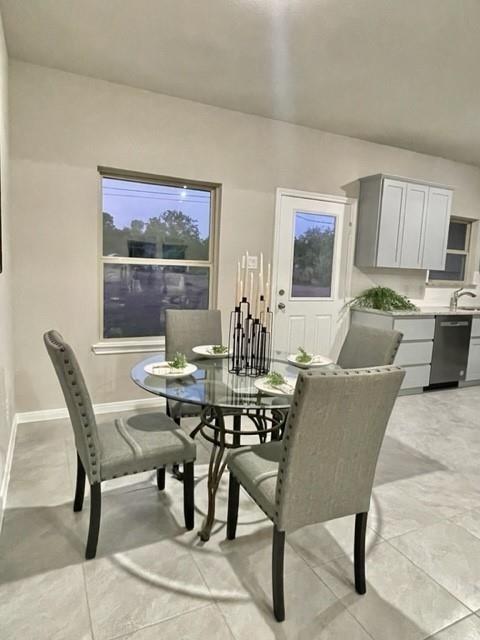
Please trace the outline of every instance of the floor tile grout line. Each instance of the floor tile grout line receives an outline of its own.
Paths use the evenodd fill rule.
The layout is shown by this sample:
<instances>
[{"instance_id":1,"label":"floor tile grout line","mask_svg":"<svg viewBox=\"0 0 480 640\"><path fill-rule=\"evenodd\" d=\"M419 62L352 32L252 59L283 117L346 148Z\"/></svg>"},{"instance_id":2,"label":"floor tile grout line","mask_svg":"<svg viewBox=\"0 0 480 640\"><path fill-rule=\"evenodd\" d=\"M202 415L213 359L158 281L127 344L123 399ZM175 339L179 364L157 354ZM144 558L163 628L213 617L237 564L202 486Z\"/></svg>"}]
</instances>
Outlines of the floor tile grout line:
<instances>
[{"instance_id":1,"label":"floor tile grout line","mask_svg":"<svg viewBox=\"0 0 480 640\"><path fill-rule=\"evenodd\" d=\"M476 614L474 614L470 613L458 620L442 628L430 635L426 638L423 640L432 640L437 634L445 631L454 627L458 624L467 619L471 617Z\"/></svg>"},{"instance_id":2,"label":"floor tile grout line","mask_svg":"<svg viewBox=\"0 0 480 640\"><path fill-rule=\"evenodd\" d=\"M469 609L468 613L446 627L447 628L468 617L473 613L477 613L480 618L480 609L476 612L472 610L469 606L464 603L425 571L398 549L392 545L388 545L394 550L397 551L408 561L418 569L432 581L445 591L465 608ZM376 640L363 625L361 622L342 602L342 604L348 612L373 640ZM343 556L337 557L315 567L320 568L337 561L341 558L350 560L348 554L344 554ZM324 580L316 574L320 580L333 594L341 603L341 600ZM428 640L433 636L429 635L422 640ZM434 632L434 635L445 628L441 628ZM369 588L367 575L367 592ZM388 540L384 540L383 542L388 544ZM313 567L310 568L316 573ZM353 570L353 562L352 564L352 572ZM354 586L352 582L353 590Z\"/></svg>"},{"instance_id":3,"label":"floor tile grout line","mask_svg":"<svg viewBox=\"0 0 480 640\"><path fill-rule=\"evenodd\" d=\"M337 555L333 556L327 560L318 564L310 564L308 560L303 556L301 552L296 550L294 546L290 542L289 545L304 561L314 570L327 564L331 562L341 560L339 559L347 558L351 561L350 557L349 552L342 552ZM378 534L375 530L370 527L371 529L379 539L378 541L374 542L367 546L366 550L367 558L368 560L368 554L371 548L380 544L387 541ZM353 540L352 542L352 550L353 548Z\"/></svg>"},{"instance_id":4,"label":"floor tile grout line","mask_svg":"<svg viewBox=\"0 0 480 640\"><path fill-rule=\"evenodd\" d=\"M430 527L440 524L449 522L448 518L443 517L414 529L409 530L384 539L385 542L389 542L397 539L401 537L415 533L419 533ZM457 516L452 516L455 517Z\"/></svg>"},{"instance_id":5,"label":"floor tile grout line","mask_svg":"<svg viewBox=\"0 0 480 640\"><path fill-rule=\"evenodd\" d=\"M400 534L393 536L389 538L385 538L384 541L389 542L400 538L406 535L409 535L413 533L418 533L430 527L437 526L440 524L453 524L460 527L465 530L473 536L478 539L480 539L480 536L473 533L462 525L454 521L456 518L461 517L469 513L475 513L479 511L476 509L468 509L467 511L463 512L451 517L439 519L440 520L422 526L417 529L410 530Z\"/></svg>"},{"instance_id":6,"label":"floor tile grout line","mask_svg":"<svg viewBox=\"0 0 480 640\"><path fill-rule=\"evenodd\" d=\"M473 509L459 515L460 516L454 516L451 520L450 518L448 522L457 526L458 526L466 531L471 535L480 540L480 534L477 535L477 534L473 532L462 524L455 522L455 518L461 517L465 515L473 513L478 515L479 511L475 509Z\"/></svg>"},{"instance_id":7,"label":"floor tile grout line","mask_svg":"<svg viewBox=\"0 0 480 640\"><path fill-rule=\"evenodd\" d=\"M226 615L223 611L221 607L219 605L217 601L214 601L214 605L224 621L228 630L229 630L231 635L234 640L240 640L230 625Z\"/></svg>"},{"instance_id":8,"label":"floor tile grout line","mask_svg":"<svg viewBox=\"0 0 480 640\"><path fill-rule=\"evenodd\" d=\"M476 612L472 608L457 597L452 592L439 582L424 569L415 562L399 549L390 544L389 545L389 541L386 541L389 546L393 549L398 552L407 560L412 564L426 576L452 597L463 606L473 613Z\"/></svg>"},{"instance_id":9,"label":"floor tile grout line","mask_svg":"<svg viewBox=\"0 0 480 640\"><path fill-rule=\"evenodd\" d=\"M212 603L206 603L183 612L166 617L161 620L150 623L128 632L106 638L105 640L121 640L130 637L135 634L146 629L147 629L162 625L162 624L190 614L194 612L202 610L212 606Z\"/></svg>"},{"instance_id":10,"label":"floor tile grout line","mask_svg":"<svg viewBox=\"0 0 480 640\"><path fill-rule=\"evenodd\" d=\"M365 628L361 621L357 619L349 609L335 593L331 587L315 572L314 568L309 565L302 557L302 560L310 570L320 582L335 598L338 603L342 606L344 611L359 625L372 640L375 640L374 636ZM342 556L331 561L337 560L341 557L350 559L346 553ZM353 561L352 564L352 573L353 571ZM354 591L354 585L352 585L353 589Z\"/></svg>"},{"instance_id":11,"label":"floor tile grout line","mask_svg":"<svg viewBox=\"0 0 480 640\"><path fill-rule=\"evenodd\" d=\"M87 608L89 619L91 632L92 640L95 640L96 636L94 632L93 621L90 604L87 585L87 581L85 569L85 561L81 563L84 588L85 592Z\"/></svg>"}]
</instances>

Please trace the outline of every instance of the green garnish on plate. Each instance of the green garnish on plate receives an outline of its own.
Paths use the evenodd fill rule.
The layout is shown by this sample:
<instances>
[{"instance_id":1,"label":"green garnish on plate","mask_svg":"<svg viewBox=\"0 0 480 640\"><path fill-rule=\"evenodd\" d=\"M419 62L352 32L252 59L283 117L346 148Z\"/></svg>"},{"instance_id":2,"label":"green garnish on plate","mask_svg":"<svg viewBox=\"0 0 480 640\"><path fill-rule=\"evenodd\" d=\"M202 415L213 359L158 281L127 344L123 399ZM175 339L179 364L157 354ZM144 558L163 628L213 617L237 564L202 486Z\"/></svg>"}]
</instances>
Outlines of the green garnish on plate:
<instances>
[{"instance_id":1,"label":"green garnish on plate","mask_svg":"<svg viewBox=\"0 0 480 640\"><path fill-rule=\"evenodd\" d=\"M302 347L298 347L299 354L295 358L297 362L304 364L308 363L312 360L312 356L305 351Z\"/></svg>"},{"instance_id":2,"label":"green garnish on plate","mask_svg":"<svg viewBox=\"0 0 480 640\"><path fill-rule=\"evenodd\" d=\"M224 354L228 352L228 348L227 346L219 345L213 345L211 348L211 353L217 355L219 355Z\"/></svg>"},{"instance_id":3,"label":"green garnish on plate","mask_svg":"<svg viewBox=\"0 0 480 640\"><path fill-rule=\"evenodd\" d=\"M279 387L283 385L288 384L286 379L280 374L277 372L270 372L266 377L266 381L270 386L275 387Z\"/></svg>"},{"instance_id":4,"label":"green garnish on plate","mask_svg":"<svg viewBox=\"0 0 480 640\"><path fill-rule=\"evenodd\" d=\"M168 363L171 369L174 369L178 370L185 369L187 365L187 360L185 354L180 353L176 352L174 356L173 360L169 361Z\"/></svg>"}]
</instances>

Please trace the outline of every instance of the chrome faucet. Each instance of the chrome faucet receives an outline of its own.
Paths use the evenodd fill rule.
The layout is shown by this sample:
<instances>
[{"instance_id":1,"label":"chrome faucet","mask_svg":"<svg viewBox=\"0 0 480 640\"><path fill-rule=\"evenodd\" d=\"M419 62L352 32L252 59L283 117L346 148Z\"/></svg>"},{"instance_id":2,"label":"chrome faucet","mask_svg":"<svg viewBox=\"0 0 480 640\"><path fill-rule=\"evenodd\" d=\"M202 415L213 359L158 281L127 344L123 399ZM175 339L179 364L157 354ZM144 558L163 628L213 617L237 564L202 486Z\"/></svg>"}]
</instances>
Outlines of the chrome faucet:
<instances>
[{"instance_id":1,"label":"chrome faucet","mask_svg":"<svg viewBox=\"0 0 480 640\"><path fill-rule=\"evenodd\" d=\"M459 298L465 296L469 296L473 298L477 295L469 291L463 290L463 286L453 292L450 301L450 311L457 311Z\"/></svg>"}]
</instances>

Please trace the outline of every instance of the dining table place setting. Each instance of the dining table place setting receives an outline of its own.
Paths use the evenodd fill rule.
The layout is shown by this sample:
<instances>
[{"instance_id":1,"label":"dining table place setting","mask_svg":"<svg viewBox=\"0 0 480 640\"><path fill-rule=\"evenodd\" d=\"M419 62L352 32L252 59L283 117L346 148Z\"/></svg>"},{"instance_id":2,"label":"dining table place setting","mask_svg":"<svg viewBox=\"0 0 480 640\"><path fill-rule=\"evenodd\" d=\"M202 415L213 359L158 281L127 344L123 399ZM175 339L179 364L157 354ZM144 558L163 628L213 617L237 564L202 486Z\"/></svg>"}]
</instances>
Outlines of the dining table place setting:
<instances>
[{"instance_id":1,"label":"dining table place setting","mask_svg":"<svg viewBox=\"0 0 480 640\"><path fill-rule=\"evenodd\" d=\"M303 347L298 347L298 350L296 354L289 354L287 357L288 362L299 368L306 369L314 367L324 367L333 363L332 358L317 354L310 354Z\"/></svg>"},{"instance_id":2,"label":"dining table place setting","mask_svg":"<svg viewBox=\"0 0 480 640\"><path fill-rule=\"evenodd\" d=\"M197 370L197 366L188 362L185 355L177 352L172 360L168 361L159 361L145 364L144 369L149 375L158 376L166 378L183 378L191 375Z\"/></svg>"}]
</instances>

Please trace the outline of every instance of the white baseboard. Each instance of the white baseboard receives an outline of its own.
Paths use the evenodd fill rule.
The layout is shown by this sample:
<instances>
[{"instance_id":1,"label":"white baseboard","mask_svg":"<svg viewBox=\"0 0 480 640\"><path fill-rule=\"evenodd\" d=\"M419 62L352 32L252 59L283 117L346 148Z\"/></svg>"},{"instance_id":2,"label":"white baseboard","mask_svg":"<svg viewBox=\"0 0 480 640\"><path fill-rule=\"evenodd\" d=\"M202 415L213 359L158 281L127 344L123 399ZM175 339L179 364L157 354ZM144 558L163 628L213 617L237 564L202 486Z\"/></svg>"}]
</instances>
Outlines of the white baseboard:
<instances>
[{"instance_id":1,"label":"white baseboard","mask_svg":"<svg viewBox=\"0 0 480 640\"><path fill-rule=\"evenodd\" d=\"M8 487L9 483L14 451L18 420L17 415L15 415L13 419L11 429L7 452L5 462L5 467L3 471L3 476L0 485L0 532L1 532L6 504Z\"/></svg>"},{"instance_id":2,"label":"white baseboard","mask_svg":"<svg viewBox=\"0 0 480 640\"><path fill-rule=\"evenodd\" d=\"M104 414L125 411L133 411L138 409L151 408L165 408L165 399L160 398L149 398L106 403L102 403L94 405L94 410L96 414ZM58 419L64 419L68 417L68 412L66 407L62 408L42 410L27 412L16 413L16 420L18 424L47 421Z\"/></svg>"}]
</instances>

